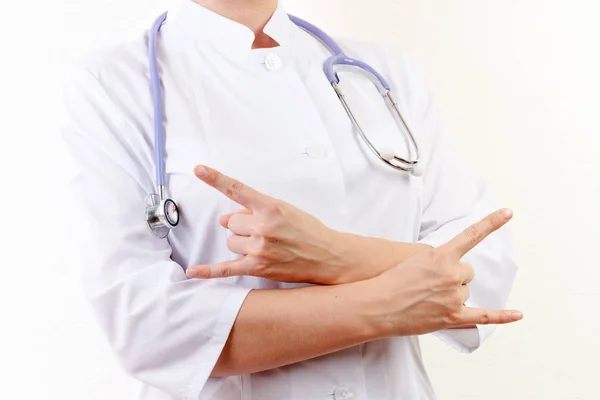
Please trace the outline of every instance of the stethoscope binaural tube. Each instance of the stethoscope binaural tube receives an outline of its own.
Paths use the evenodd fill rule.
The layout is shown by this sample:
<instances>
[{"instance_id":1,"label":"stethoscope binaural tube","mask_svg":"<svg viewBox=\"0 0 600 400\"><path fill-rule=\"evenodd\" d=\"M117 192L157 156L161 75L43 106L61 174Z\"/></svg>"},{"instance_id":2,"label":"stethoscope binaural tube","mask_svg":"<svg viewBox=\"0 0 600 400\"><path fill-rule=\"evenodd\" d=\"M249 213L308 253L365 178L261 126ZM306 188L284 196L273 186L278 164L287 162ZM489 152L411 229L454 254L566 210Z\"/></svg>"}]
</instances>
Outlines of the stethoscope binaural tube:
<instances>
[{"instance_id":1,"label":"stethoscope binaural tube","mask_svg":"<svg viewBox=\"0 0 600 400\"><path fill-rule=\"evenodd\" d=\"M326 33L319 28L297 17L290 15L290 20L303 30L310 34L326 47L333 54L324 62L323 71L336 93L359 135L365 144L377 158L394 169L407 172L416 177L423 176L423 169L419 164L419 149L414 136L399 108L392 94L391 86L383 76L367 63L348 57L337 43ZM361 127L344 96L339 86L340 79L335 71L336 66L359 69L366 73L371 82L375 85L389 107L394 117L399 124L403 134L408 138L410 156L414 150L415 157L408 160L398 156L391 149L377 149L369 139Z\"/></svg>"},{"instance_id":2,"label":"stethoscope binaural tube","mask_svg":"<svg viewBox=\"0 0 600 400\"><path fill-rule=\"evenodd\" d=\"M154 145L155 164L156 172L156 193L149 194L146 199L145 216L148 227L152 234L159 238L164 238L169 234L170 230L174 228L179 224L180 214L177 205L171 198L167 197L165 181L165 160L164 156L165 148L164 117L163 113L162 94L158 68L157 45L158 34L167 17L167 13L162 13L153 24L149 32L149 45L148 52L152 101L153 107Z\"/></svg>"}]
</instances>

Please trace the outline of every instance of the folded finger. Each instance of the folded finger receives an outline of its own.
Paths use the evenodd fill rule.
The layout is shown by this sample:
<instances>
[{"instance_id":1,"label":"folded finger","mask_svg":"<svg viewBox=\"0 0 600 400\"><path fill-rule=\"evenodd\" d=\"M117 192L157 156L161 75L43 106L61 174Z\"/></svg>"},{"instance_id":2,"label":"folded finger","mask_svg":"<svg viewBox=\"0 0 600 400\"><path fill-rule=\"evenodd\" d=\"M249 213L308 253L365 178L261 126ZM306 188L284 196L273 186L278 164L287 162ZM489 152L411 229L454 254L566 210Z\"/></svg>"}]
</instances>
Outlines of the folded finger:
<instances>
[{"instance_id":1,"label":"folded finger","mask_svg":"<svg viewBox=\"0 0 600 400\"><path fill-rule=\"evenodd\" d=\"M241 255L247 255L251 246L254 242L252 238L248 236L232 235L227 239L227 245L228 249L234 253Z\"/></svg>"},{"instance_id":2,"label":"folded finger","mask_svg":"<svg viewBox=\"0 0 600 400\"><path fill-rule=\"evenodd\" d=\"M238 235L246 236L250 236L254 233L252 227L254 226L254 222L256 218L254 215L246 213L234 213L229 219L227 227L230 231Z\"/></svg>"},{"instance_id":3,"label":"folded finger","mask_svg":"<svg viewBox=\"0 0 600 400\"><path fill-rule=\"evenodd\" d=\"M470 289L468 285L465 284L461 286L459 290L460 290L462 295L463 301L463 305L470 297Z\"/></svg>"},{"instance_id":4,"label":"folded finger","mask_svg":"<svg viewBox=\"0 0 600 400\"><path fill-rule=\"evenodd\" d=\"M464 284L468 284L473 281L473 280L475 276L475 270L469 263L462 261L460 263L463 275L463 282Z\"/></svg>"},{"instance_id":5,"label":"folded finger","mask_svg":"<svg viewBox=\"0 0 600 400\"><path fill-rule=\"evenodd\" d=\"M230 218L235 214L240 213L249 214L250 212L249 210L245 209L236 212L223 215L219 218L219 222L221 226L227 229L229 229L228 225L229 223Z\"/></svg>"}]
</instances>

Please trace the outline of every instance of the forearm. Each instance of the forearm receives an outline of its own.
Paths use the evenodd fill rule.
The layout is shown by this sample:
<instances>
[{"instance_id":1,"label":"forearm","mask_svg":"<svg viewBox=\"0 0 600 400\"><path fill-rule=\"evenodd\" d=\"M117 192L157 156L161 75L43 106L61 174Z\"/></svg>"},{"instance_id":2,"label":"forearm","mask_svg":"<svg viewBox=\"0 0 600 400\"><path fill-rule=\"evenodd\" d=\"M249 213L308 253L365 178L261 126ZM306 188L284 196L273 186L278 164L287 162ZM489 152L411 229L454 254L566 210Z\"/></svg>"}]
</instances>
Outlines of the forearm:
<instances>
[{"instance_id":1,"label":"forearm","mask_svg":"<svg viewBox=\"0 0 600 400\"><path fill-rule=\"evenodd\" d=\"M341 233L334 248L336 259L331 262L337 264L335 269L328 269L336 275L326 278L334 284L340 284L365 280L379 275L403 262L415 254L431 248L428 244L397 242L384 239L365 237L353 234Z\"/></svg>"},{"instance_id":2,"label":"forearm","mask_svg":"<svg viewBox=\"0 0 600 400\"><path fill-rule=\"evenodd\" d=\"M366 296L356 296L362 291L359 284L332 286L317 286L294 289L274 290L255 290L249 293L239 313L224 349L211 375L215 377L249 374L299 362L373 340L379 337L378 329L370 321L367 313L369 300Z\"/></svg>"}]
</instances>

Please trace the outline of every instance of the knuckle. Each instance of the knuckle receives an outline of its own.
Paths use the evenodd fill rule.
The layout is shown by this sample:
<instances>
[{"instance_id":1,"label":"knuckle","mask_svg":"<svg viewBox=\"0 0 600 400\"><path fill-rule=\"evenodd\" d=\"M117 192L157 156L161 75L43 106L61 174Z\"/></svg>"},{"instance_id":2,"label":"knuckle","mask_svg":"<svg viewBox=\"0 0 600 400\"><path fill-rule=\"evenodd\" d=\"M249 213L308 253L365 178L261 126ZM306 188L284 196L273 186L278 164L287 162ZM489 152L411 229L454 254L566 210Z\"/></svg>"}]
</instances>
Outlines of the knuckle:
<instances>
[{"instance_id":1,"label":"knuckle","mask_svg":"<svg viewBox=\"0 0 600 400\"><path fill-rule=\"evenodd\" d=\"M221 277L228 277L232 275L232 272L230 266L225 264L218 267L218 275Z\"/></svg>"},{"instance_id":2,"label":"knuckle","mask_svg":"<svg viewBox=\"0 0 600 400\"><path fill-rule=\"evenodd\" d=\"M469 226L465 231L465 233L467 237L472 245L476 245L481 235L481 234L479 230L476 226Z\"/></svg>"},{"instance_id":3,"label":"knuckle","mask_svg":"<svg viewBox=\"0 0 600 400\"><path fill-rule=\"evenodd\" d=\"M491 320L491 316L489 312L487 311L483 311L479 317L479 323L483 325L485 325L489 324Z\"/></svg>"},{"instance_id":4,"label":"knuckle","mask_svg":"<svg viewBox=\"0 0 600 400\"><path fill-rule=\"evenodd\" d=\"M469 275L471 279L475 279L474 278L476 274L475 271L475 269L472 265L468 265L468 269Z\"/></svg>"},{"instance_id":5,"label":"knuckle","mask_svg":"<svg viewBox=\"0 0 600 400\"><path fill-rule=\"evenodd\" d=\"M258 262L253 266L252 271L254 272L251 274L258 276L264 277L268 277L269 275L270 270L268 264L261 262L256 261Z\"/></svg>"},{"instance_id":6,"label":"knuckle","mask_svg":"<svg viewBox=\"0 0 600 400\"><path fill-rule=\"evenodd\" d=\"M264 201L264 208L270 215L275 216L279 216L283 214L283 211L280 202L279 202L275 200L269 199Z\"/></svg>"},{"instance_id":7,"label":"knuckle","mask_svg":"<svg viewBox=\"0 0 600 400\"><path fill-rule=\"evenodd\" d=\"M269 241L264 237L259 237L258 239L257 237L256 248L256 252L262 255L266 254L268 250Z\"/></svg>"},{"instance_id":8,"label":"knuckle","mask_svg":"<svg viewBox=\"0 0 600 400\"><path fill-rule=\"evenodd\" d=\"M217 171L213 170L209 170L208 177L207 177L209 182L216 186L218 183L220 179L220 175Z\"/></svg>"},{"instance_id":9,"label":"knuckle","mask_svg":"<svg viewBox=\"0 0 600 400\"><path fill-rule=\"evenodd\" d=\"M443 253L437 249L432 248L420 253L424 257L433 262L439 260L444 257Z\"/></svg>"},{"instance_id":10,"label":"knuckle","mask_svg":"<svg viewBox=\"0 0 600 400\"><path fill-rule=\"evenodd\" d=\"M445 250L441 249L436 249L432 255L429 257L431 257L430 261L434 264L440 266L448 267L450 263L451 264L454 265L455 263L452 258L452 254Z\"/></svg>"},{"instance_id":11,"label":"knuckle","mask_svg":"<svg viewBox=\"0 0 600 400\"><path fill-rule=\"evenodd\" d=\"M459 324L461 320L461 316L460 312L454 311L452 311L447 313L444 319L444 322L448 325L454 325Z\"/></svg>"},{"instance_id":12,"label":"knuckle","mask_svg":"<svg viewBox=\"0 0 600 400\"><path fill-rule=\"evenodd\" d=\"M254 230L254 231L258 236L265 237L271 236L273 232L273 226L269 223L266 221L260 221L256 223Z\"/></svg>"},{"instance_id":13,"label":"knuckle","mask_svg":"<svg viewBox=\"0 0 600 400\"><path fill-rule=\"evenodd\" d=\"M446 264L447 256L445 252L441 250L435 249L431 249L418 254L419 257L423 257L423 263L434 267L438 270L443 270L439 267Z\"/></svg>"},{"instance_id":14,"label":"knuckle","mask_svg":"<svg viewBox=\"0 0 600 400\"><path fill-rule=\"evenodd\" d=\"M509 323L511 322L511 318L509 314L505 312L500 312L498 316L496 317L498 321L499 324L504 324Z\"/></svg>"},{"instance_id":15,"label":"knuckle","mask_svg":"<svg viewBox=\"0 0 600 400\"><path fill-rule=\"evenodd\" d=\"M474 267L470 264L465 262L461 262L461 266L464 271L469 278L469 279L473 279L474 275L475 275L475 271Z\"/></svg>"},{"instance_id":16,"label":"knuckle","mask_svg":"<svg viewBox=\"0 0 600 400\"><path fill-rule=\"evenodd\" d=\"M459 285L459 286L463 284L462 274L460 270L456 269L454 270L453 270L449 277L450 281L451 284L455 285Z\"/></svg>"},{"instance_id":17,"label":"knuckle","mask_svg":"<svg viewBox=\"0 0 600 400\"><path fill-rule=\"evenodd\" d=\"M461 261L460 264L462 265L464 269L469 270L473 270L473 266L469 263L464 261Z\"/></svg>"},{"instance_id":18,"label":"knuckle","mask_svg":"<svg viewBox=\"0 0 600 400\"><path fill-rule=\"evenodd\" d=\"M467 301L470 297L470 289L468 285L465 285L463 291L464 289L463 298L463 303Z\"/></svg>"},{"instance_id":19,"label":"knuckle","mask_svg":"<svg viewBox=\"0 0 600 400\"><path fill-rule=\"evenodd\" d=\"M229 197L233 198L237 197L244 187L244 184L238 181L234 181L229 184L226 189L226 195Z\"/></svg>"},{"instance_id":20,"label":"knuckle","mask_svg":"<svg viewBox=\"0 0 600 400\"><path fill-rule=\"evenodd\" d=\"M499 212L495 213L494 213L491 218L488 219L488 221L491 226L492 230L495 230L501 227L502 223L502 219Z\"/></svg>"},{"instance_id":21,"label":"knuckle","mask_svg":"<svg viewBox=\"0 0 600 400\"><path fill-rule=\"evenodd\" d=\"M433 291L437 292L441 292L445 291L454 290L458 285L456 278L456 274L452 271L442 269L431 271L432 282L431 287Z\"/></svg>"},{"instance_id":22,"label":"knuckle","mask_svg":"<svg viewBox=\"0 0 600 400\"><path fill-rule=\"evenodd\" d=\"M462 281L460 271L452 268L443 272L440 277L440 285L444 287L451 287L461 285Z\"/></svg>"},{"instance_id":23,"label":"knuckle","mask_svg":"<svg viewBox=\"0 0 600 400\"><path fill-rule=\"evenodd\" d=\"M458 290L457 290L450 296L449 303L451 309L455 311L460 310L464 302L463 299L463 294Z\"/></svg>"},{"instance_id":24,"label":"knuckle","mask_svg":"<svg viewBox=\"0 0 600 400\"><path fill-rule=\"evenodd\" d=\"M249 270L250 271L254 271L259 264L262 264L259 262L259 258L253 255L249 254L245 256L246 260L246 265Z\"/></svg>"},{"instance_id":25,"label":"knuckle","mask_svg":"<svg viewBox=\"0 0 600 400\"><path fill-rule=\"evenodd\" d=\"M258 244L254 246L253 246L249 249L247 254L252 257L258 260L264 258L265 254L265 249Z\"/></svg>"}]
</instances>

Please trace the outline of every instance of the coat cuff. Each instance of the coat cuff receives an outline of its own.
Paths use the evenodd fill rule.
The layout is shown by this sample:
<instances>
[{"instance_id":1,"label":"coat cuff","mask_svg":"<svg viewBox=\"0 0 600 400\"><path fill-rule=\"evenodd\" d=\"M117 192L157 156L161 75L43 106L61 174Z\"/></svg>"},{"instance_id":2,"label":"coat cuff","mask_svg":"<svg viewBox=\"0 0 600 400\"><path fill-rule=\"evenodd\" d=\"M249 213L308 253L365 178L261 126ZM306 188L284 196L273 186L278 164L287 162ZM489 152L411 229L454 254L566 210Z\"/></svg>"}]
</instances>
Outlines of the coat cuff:
<instances>
[{"instance_id":1,"label":"coat cuff","mask_svg":"<svg viewBox=\"0 0 600 400\"><path fill-rule=\"evenodd\" d=\"M232 291L223 304L217 321L214 327L210 341L200 363L192 367L197 372L193 374L187 387L182 390L180 400L199 400L201 391L204 397L205 391L218 390L222 381L227 378L209 378L215 366L228 339L238 314L248 294L252 289L237 286L229 289Z\"/></svg>"},{"instance_id":2,"label":"coat cuff","mask_svg":"<svg viewBox=\"0 0 600 400\"><path fill-rule=\"evenodd\" d=\"M437 337L450 346L462 353L471 353L478 349L481 345L492 333L495 329L495 325L486 325L482 326L477 326L476 328L468 329L449 329L433 333L433 335Z\"/></svg>"}]
</instances>

